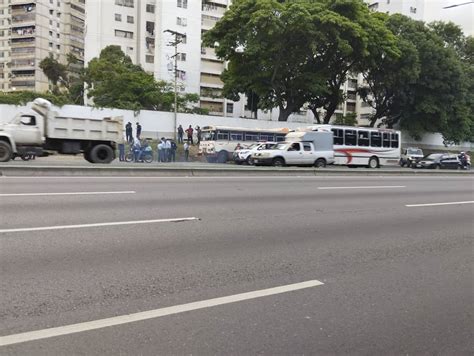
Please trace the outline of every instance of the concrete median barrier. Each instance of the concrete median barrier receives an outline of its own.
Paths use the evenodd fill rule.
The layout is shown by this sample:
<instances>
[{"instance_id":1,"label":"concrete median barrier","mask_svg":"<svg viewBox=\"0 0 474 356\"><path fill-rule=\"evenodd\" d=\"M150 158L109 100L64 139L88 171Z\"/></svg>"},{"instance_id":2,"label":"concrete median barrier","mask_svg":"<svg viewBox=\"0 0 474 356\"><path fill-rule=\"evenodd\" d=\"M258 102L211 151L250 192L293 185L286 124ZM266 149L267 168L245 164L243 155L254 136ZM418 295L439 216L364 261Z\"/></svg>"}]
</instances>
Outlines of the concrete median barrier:
<instances>
[{"instance_id":1,"label":"concrete median barrier","mask_svg":"<svg viewBox=\"0 0 474 356\"><path fill-rule=\"evenodd\" d=\"M366 169L362 168L358 169L332 168L318 169L310 168L288 167L277 168L271 167L246 167L245 169L225 166L207 167L128 167L106 166L55 166L8 165L4 166L0 166L0 176L119 176L132 177L137 176L173 177L180 176L182 177L227 176L326 176L340 175L367 176L375 176L382 175L399 176L454 175L467 175L472 174L471 171L453 171L445 170L441 171L427 170L399 169Z\"/></svg>"}]
</instances>

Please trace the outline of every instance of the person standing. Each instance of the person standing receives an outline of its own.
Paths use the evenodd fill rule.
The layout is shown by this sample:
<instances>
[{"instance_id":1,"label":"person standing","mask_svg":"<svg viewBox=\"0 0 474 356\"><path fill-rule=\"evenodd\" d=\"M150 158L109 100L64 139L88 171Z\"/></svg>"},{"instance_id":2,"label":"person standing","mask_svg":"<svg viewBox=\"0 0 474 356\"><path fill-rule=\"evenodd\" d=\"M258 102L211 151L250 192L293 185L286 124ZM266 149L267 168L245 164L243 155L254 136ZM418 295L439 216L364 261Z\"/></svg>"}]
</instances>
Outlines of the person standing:
<instances>
[{"instance_id":1,"label":"person standing","mask_svg":"<svg viewBox=\"0 0 474 356\"><path fill-rule=\"evenodd\" d=\"M125 127L126 135L126 140L129 144L133 142L132 128L132 124L129 122L128 122Z\"/></svg>"},{"instance_id":2,"label":"person standing","mask_svg":"<svg viewBox=\"0 0 474 356\"><path fill-rule=\"evenodd\" d=\"M119 154L119 161L125 161L125 146L124 142L122 142L118 144Z\"/></svg>"},{"instance_id":3,"label":"person standing","mask_svg":"<svg viewBox=\"0 0 474 356\"><path fill-rule=\"evenodd\" d=\"M141 143L139 139L135 137L133 145L134 156L135 162L138 162L140 158L141 154Z\"/></svg>"},{"instance_id":4,"label":"person standing","mask_svg":"<svg viewBox=\"0 0 474 356\"><path fill-rule=\"evenodd\" d=\"M136 136L139 140L140 139L142 128L142 127L137 121L136 126Z\"/></svg>"},{"instance_id":5,"label":"person standing","mask_svg":"<svg viewBox=\"0 0 474 356\"><path fill-rule=\"evenodd\" d=\"M184 153L185 161L187 162L189 158L189 150L190 144L189 146L188 142L185 142L183 147L184 149Z\"/></svg>"},{"instance_id":6,"label":"person standing","mask_svg":"<svg viewBox=\"0 0 474 356\"><path fill-rule=\"evenodd\" d=\"M183 125L179 125L179 126L177 130L178 136L178 143L183 143L183 138L184 130L182 126Z\"/></svg>"},{"instance_id":7,"label":"person standing","mask_svg":"<svg viewBox=\"0 0 474 356\"><path fill-rule=\"evenodd\" d=\"M163 141L160 141L157 146L158 152L157 156L157 160L158 162L162 162L163 160L163 152L164 148L163 145Z\"/></svg>"},{"instance_id":8,"label":"person standing","mask_svg":"<svg viewBox=\"0 0 474 356\"><path fill-rule=\"evenodd\" d=\"M192 146L193 142L193 131L194 131L191 124L190 126L189 124L189 128L185 131L187 134L187 139L189 145L189 142Z\"/></svg>"},{"instance_id":9,"label":"person standing","mask_svg":"<svg viewBox=\"0 0 474 356\"><path fill-rule=\"evenodd\" d=\"M175 162L176 160L176 155L177 145L175 141L171 140L171 145L170 156L170 160L171 162Z\"/></svg>"},{"instance_id":10,"label":"person standing","mask_svg":"<svg viewBox=\"0 0 474 356\"><path fill-rule=\"evenodd\" d=\"M169 139L167 139L165 143L165 153L166 151L165 158L166 162L170 162L171 160L171 140Z\"/></svg>"},{"instance_id":11,"label":"person standing","mask_svg":"<svg viewBox=\"0 0 474 356\"><path fill-rule=\"evenodd\" d=\"M201 140L201 131L202 133L200 126L198 126L196 127L197 139L197 145L199 145Z\"/></svg>"}]
</instances>

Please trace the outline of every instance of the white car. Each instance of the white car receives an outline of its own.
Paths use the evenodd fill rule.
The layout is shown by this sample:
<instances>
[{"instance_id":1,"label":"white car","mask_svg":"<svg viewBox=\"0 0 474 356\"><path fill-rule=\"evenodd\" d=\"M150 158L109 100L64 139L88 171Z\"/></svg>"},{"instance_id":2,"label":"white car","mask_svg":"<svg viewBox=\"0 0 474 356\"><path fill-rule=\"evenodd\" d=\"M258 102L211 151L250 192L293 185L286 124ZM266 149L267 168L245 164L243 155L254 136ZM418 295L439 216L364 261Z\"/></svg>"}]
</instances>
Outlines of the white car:
<instances>
[{"instance_id":1,"label":"white car","mask_svg":"<svg viewBox=\"0 0 474 356\"><path fill-rule=\"evenodd\" d=\"M239 150L234 151L233 155L233 159L236 164L246 163L249 165L253 165L252 155L253 155L259 151L264 150L269 150L275 147L278 144L275 142L263 142L259 143L253 144L247 148L243 148Z\"/></svg>"}]
</instances>

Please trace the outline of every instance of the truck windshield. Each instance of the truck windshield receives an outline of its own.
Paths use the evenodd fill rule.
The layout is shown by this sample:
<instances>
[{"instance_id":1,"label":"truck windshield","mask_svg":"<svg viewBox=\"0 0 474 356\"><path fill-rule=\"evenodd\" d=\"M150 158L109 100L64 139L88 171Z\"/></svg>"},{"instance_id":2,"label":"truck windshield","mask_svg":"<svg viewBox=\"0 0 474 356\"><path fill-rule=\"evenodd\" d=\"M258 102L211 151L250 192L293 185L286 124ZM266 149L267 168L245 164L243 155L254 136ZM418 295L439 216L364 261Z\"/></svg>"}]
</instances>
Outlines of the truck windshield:
<instances>
[{"instance_id":1,"label":"truck windshield","mask_svg":"<svg viewBox=\"0 0 474 356\"><path fill-rule=\"evenodd\" d=\"M422 156L423 154L422 150L420 149L408 149L407 152L408 155L418 155Z\"/></svg>"}]
</instances>

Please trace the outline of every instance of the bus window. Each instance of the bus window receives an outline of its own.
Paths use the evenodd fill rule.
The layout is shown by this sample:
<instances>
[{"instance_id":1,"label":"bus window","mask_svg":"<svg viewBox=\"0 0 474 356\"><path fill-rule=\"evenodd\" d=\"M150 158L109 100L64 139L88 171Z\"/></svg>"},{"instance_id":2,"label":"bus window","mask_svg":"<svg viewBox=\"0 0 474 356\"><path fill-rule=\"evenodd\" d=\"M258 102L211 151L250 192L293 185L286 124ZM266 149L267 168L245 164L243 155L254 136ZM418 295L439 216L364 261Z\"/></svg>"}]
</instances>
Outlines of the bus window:
<instances>
[{"instance_id":1,"label":"bus window","mask_svg":"<svg viewBox=\"0 0 474 356\"><path fill-rule=\"evenodd\" d=\"M203 131L202 136L202 140L205 141L210 141L215 140L216 136L216 132L214 131Z\"/></svg>"},{"instance_id":2,"label":"bus window","mask_svg":"<svg viewBox=\"0 0 474 356\"><path fill-rule=\"evenodd\" d=\"M218 131L217 136L217 140L229 140L229 132L227 131Z\"/></svg>"},{"instance_id":3,"label":"bus window","mask_svg":"<svg viewBox=\"0 0 474 356\"><path fill-rule=\"evenodd\" d=\"M344 143L343 130L341 129L331 129L332 133L333 131L334 143L336 145L343 145Z\"/></svg>"},{"instance_id":4,"label":"bus window","mask_svg":"<svg viewBox=\"0 0 474 356\"><path fill-rule=\"evenodd\" d=\"M390 147L390 133L383 133L383 147Z\"/></svg>"},{"instance_id":5,"label":"bus window","mask_svg":"<svg viewBox=\"0 0 474 356\"><path fill-rule=\"evenodd\" d=\"M254 132L245 132L245 141L258 141L259 139L259 134Z\"/></svg>"},{"instance_id":6,"label":"bus window","mask_svg":"<svg viewBox=\"0 0 474 356\"><path fill-rule=\"evenodd\" d=\"M285 141L285 135L278 135L277 133L276 138L276 142L281 142Z\"/></svg>"},{"instance_id":7,"label":"bus window","mask_svg":"<svg viewBox=\"0 0 474 356\"><path fill-rule=\"evenodd\" d=\"M394 148L398 148L399 146L399 135L396 133L392 133L391 136L391 147Z\"/></svg>"},{"instance_id":8,"label":"bus window","mask_svg":"<svg viewBox=\"0 0 474 356\"><path fill-rule=\"evenodd\" d=\"M344 133L345 137L345 145L350 146L356 146L357 144L357 138L356 131L354 130L348 130L346 129Z\"/></svg>"},{"instance_id":9,"label":"bus window","mask_svg":"<svg viewBox=\"0 0 474 356\"><path fill-rule=\"evenodd\" d=\"M382 147L382 142L381 133L377 132L371 132L370 137L370 145L373 147Z\"/></svg>"},{"instance_id":10,"label":"bus window","mask_svg":"<svg viewBox=\"0 0 474 356\"><path fill-rule=\"evenodd\" d=\"M264 133L260 134L260 140L265 141L274 141L274 136L273 134L269 134Z\"/></svg>"},{"instance_id":11,"label":"bus window","mask_svg":"<svg viewBox=\"0 0 474 356\"><path fill-rule=\"evenodd\" d=\"M369 146L369 132L367 131L358 131L358 145L361 146Z\"/></svg>"},{"instance_id":12,"label":"bus window","mask_svg":"<svg viewBox=\"0 0 474 356\"><path fill-rule=\"evenodd\" d=\"M230 135L232 141L243 141L243 133L241 132L231 132Z\"/></svg>"}]
</instances>

